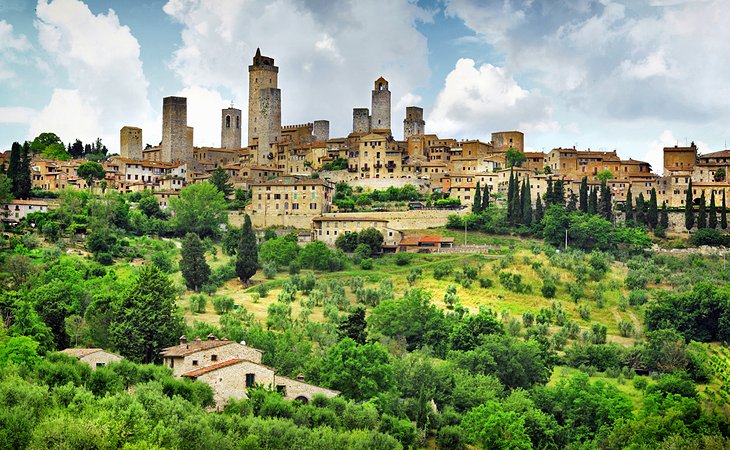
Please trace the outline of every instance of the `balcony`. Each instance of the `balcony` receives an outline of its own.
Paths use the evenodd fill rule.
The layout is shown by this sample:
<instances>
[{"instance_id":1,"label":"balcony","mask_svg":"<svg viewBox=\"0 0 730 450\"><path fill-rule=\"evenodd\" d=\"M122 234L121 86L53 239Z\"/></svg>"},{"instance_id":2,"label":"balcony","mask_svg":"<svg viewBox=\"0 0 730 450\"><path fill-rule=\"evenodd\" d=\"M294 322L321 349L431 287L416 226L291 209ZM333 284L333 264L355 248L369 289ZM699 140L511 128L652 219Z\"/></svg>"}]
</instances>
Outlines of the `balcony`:
<instances>
[{"instance_id":1,"label":"balcony","mask_svg":"<svg viewBox=\"0 0 730 450\"><path fill-rule=\"evenodd\" d=\"M357 167L348 167L347 171L351 173L357 172Z\"/></svg>"},{"instance_id":2,"label":"balcony","mask_svg":"<svg viewBox=\"0 0 730 450\"><path fill-rule=\"evenodd\" d=\"M370 170L371 169L367 166L363 166L361 169L362 172L366 172Z\"/></svg>"},{"instance_id":3,"label":"balcony","mask_svg":"<svg viewBox=\"0 0 730 450\"><path fill-rule=\"evenodd\" d=\"M379 162L375 164L374 167L374 168L379 169L383 167L383 165Z\"/></svg>"}]
</instances>

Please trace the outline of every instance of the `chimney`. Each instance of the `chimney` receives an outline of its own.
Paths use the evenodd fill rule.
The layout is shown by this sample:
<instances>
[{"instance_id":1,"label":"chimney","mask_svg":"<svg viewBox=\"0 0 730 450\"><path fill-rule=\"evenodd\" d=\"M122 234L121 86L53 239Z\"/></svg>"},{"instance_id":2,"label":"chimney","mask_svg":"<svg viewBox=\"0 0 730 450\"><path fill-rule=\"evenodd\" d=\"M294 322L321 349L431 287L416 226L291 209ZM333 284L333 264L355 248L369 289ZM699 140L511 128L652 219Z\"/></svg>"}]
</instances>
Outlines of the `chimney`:
<instances>
[{"instance_id":1,"label":"chimney","mask_svg":"<svg viewBox=\"0 0 730 450\"><path fill-rule=\"evenodd\" d=\"M179 341L181 345L187 343L187 337L185 335L181 335L183 336L180 336Z\"/></svg>"},{"instance_id":2,"label":"chimney","mask_svg":"<svg viewBox=\"0 0 730 450\"><path fill-rule=\"evenodd\" d=\"M217 340L216 336L214 334L210 333L207 337L207 340L212 341L213 341Z\"/></svg>"},{"instance_id":3,"label":"chimney","mask_svg":"<svg viewBox=\"0 0 730 450\"><path fill-rule=\"evenodd\" d=\"M299 382L300 381L304 382L305 378L304 374L300 373L299 373L296 378Z\"/></svg>"}]
</instances>

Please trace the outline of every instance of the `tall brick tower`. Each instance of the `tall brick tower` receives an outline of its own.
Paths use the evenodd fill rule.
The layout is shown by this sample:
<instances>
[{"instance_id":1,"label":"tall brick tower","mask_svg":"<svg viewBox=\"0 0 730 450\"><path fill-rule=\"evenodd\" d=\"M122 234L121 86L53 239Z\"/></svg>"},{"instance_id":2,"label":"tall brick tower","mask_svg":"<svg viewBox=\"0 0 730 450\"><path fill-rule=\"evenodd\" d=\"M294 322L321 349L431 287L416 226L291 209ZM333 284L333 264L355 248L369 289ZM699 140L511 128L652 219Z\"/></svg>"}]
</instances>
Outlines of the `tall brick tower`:
<instances>
[{"instance_id":1,"label":"tall brick tower","mask_svg":"<svg viewBox=\"0 0 730 450\"><path fill-rule=\"evenodd\" d=\"M419 107L411 106L406 107L406 116L403 122L404 126L404 140L406 140L410 137L416 135L423 135L425 128L425 122L423 119L423 109Z\"/></svg>"},{"instance_id":2,"label":"tall brick tower","mask_svg":"<svg viewBox=\"0 0 730 450\"><path fill-rule=\"evenodd\" d=\"M236 149L241 148L241 110L232 107L222 110L221 135L221 147L231 149L235 148Z\"/></svg>"},{"instance_id":3,"label":"tall brick tower","mask_svg":"<svg viewBox=\"0 0 730 450\"><path fill-rule=\"evenodd\" d=\"M391 130L391 93L388 89L388 81L381 77L375 81L372 93L372 106L371 110L372 114L370 124L370 131L377 131Z\"/></svg>"},{"instance_id":4,"label":"tall brick tower","mask_svg":"<svg viewBox=\"0 0 730 450\"><path fill-rule=\"evenodd\" d=\"M274 59L262 55L258 48L253 59L253 64L249 66L249 103L248 126L248 146L258 142L258 150L256 154L256 163L261 164L273 163L273 155L270 149L270 144L279 140L281 129L281 92L278 88L278 67L274 65Z\"/></svg>"},{"instance_id":5,"label":"tall brick tower","mask_svg":"<svg viewBox=\"0 0 730 450\"><path fill-rule=\"evenodd\" d=\"M192 143L189 143L187 121L187 99L183 97L164 97L163 102L162 146L161 151L161 161L166 162L181 161L183 162L192 160Z\"/></svg>"},{"instance_id":6,"label":"tall brick tower","mask_svg":"<svg viewBox=\"0 0 730 450\"><path fill-rule=\"evenodd\" d=\"M123 126L120 131L120 157L138 160L142 160L143 156L142 129L140 128L128 126Z\"/></svg>"}]
</instances>

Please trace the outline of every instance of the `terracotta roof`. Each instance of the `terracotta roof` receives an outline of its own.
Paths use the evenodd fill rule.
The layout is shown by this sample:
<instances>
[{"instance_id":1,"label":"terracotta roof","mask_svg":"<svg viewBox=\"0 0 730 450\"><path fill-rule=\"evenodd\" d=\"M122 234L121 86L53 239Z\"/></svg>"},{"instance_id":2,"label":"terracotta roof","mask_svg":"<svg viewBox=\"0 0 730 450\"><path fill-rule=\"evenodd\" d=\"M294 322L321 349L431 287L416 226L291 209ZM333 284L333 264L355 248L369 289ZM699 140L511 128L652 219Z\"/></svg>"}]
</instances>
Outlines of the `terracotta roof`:
<instances>
[{"instance_id":1,"label":"terracotta roof","mask_svg":"<svg viewBox=\"0 0 730 450\"><path fill-rule=\"evenodd\" d=\"M251 183L251 186L283 186L306 185L316 185L327 186L331 185L324 180L320 179L315 179L305 178L293 176L288 176L284 177L281 177L266 181L260 182Z\"/></svg>"},{"instance_id":2,"label":"terracotta roof","mask_svg":"<svg viewBox=\"0 0 730 450\"><path fill-rule=\"evenodd\" d=\"M730 150L720 150L722 151L718 151L699 155L699 158L707 158L730 157Z\"/></svg>"},{"instance_id":3,"label":"terracotta roof","mask_svg":"<svg viewBox=\"0 0 730 450\"><path fill-rule=\"evenodd\" d=\"M204 350L216 348L235 343L234 341L224 340L215 340L199 341L191 341L178 345L166 348L161 353L162 356L178 357L182 357Z\"/></svg>"},{"instance_id":4,"label":"terracotta roof","mask_svg":"<svg viewBox=\"0 0 730 450\"><path fill-rule=\"evenodd\" d=\"M402 245L417 246L420 240L420 236L408 236L404 237L400 240L399 245Z\"/></svg>"},{"instance_id":5,"label":"terracotta roof","mask_svg":"<svg viewBox=\"0 0 730 450\"><path fill-rule=\"evenodd\" d=\"M380 218L368 217L346 217L342 215L337 216L339 217L325 217L321 216L312 218L312 221L372 221L385 222L389 222L389 220Z\"/></svg>"},{"instance_id":6,"label":"terracotta roof","mask_svg":"<svg viewBox=\"0 0 730 450\"><path fill-rule=\"evenodd\" d=\"M61 351L61 352L73 357L78 358L82 358L87 356L105 350L98 348L68 348Z\"/></svg>"},{"instance_id":7,"label":"terracotta roof","mask_svg":"<svg viewBox=\"0 0 730 450\"><path fill-rule=\"evenodd\" d=\"M235 358L230 360L229 360L218 363L190 371L181 375L184 377L196 377L225 367L234 365L244 361L245 360Z\"/></svg>"},{"instance_id":8,"label":"terracotta roof","mask_svg":"<svg viewBox=\"0 0 730 450\"><path fill-rule=\"evenodd\" d=\"M46 206L50 205L46 202L37 200L25 200L17 199L19 200L14 200L9 203L9 205L27 205L42 206Z\"/></svg>"}]
</instances>

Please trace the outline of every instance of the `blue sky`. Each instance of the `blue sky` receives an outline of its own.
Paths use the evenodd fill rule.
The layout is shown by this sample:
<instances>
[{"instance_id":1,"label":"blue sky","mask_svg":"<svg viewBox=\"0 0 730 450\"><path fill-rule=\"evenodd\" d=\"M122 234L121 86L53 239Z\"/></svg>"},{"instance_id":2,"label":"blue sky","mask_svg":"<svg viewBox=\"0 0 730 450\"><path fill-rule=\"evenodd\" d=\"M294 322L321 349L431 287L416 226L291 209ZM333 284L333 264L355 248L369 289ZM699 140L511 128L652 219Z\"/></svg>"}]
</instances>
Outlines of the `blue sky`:
<instances>
[{"instance_id":1,"label":"blue sky","mask_svg":"<svg viewBox=\"0 0 730 450\"><path fill-rule=\"evenodd\" d=\"M527 147L539 151L561 146L619 151L620 156L647 160L660 170L661 146L697 142L704 153L726 148L730 115L726 103L730 89L730 29L727 25L726 2L667 0L626 1L438 0L411 2L404 0L330 1L326 0L218 1L188 0L119 1L103 0L0 0L0 148L9 148L12 141L29 139L43 131L54 131L65 141L102 137L113 152L118 146L118 129L125 124L143 127L145 143L159 143L162 96L181 95L189 97L188 123L195 128L195 145L219 145L220 109L233 102L244 110L247 98L247 67L258 46L279 65L284 123L301 123L319 119L330 119L332 136L344 136L350 131L352 107L369 107L372 82L383 74L391 83L393 134L400 139L405 105L424 107L427 131L443 137L488 139L492 131L515 129L525 131Z\"/></svg>"}]
</instances>

